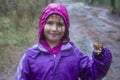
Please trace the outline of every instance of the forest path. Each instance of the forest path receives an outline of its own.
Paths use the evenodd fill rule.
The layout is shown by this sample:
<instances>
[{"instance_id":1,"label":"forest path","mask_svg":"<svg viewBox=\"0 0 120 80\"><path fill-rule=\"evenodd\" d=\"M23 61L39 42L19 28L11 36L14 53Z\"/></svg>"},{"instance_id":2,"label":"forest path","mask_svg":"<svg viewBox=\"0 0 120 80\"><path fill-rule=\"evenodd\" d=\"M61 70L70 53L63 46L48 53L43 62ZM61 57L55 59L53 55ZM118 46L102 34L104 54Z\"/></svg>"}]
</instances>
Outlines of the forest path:
<instances>
[{"instance_id":1,"label":"forest path","mask_svg":"<svg viewBox=\"0 0 120 80\"><path fill-rule=\"evenodd\" d=\"M84 4L80 2L73 2L69 0L58 0L55 2L58 2L64 4L67 8L69 13L70 19L70 35L71 41L73 41L79 49L83 51L86 55L91 56L91 54L93 50L93 43L96 42L104 42L106 46L108 46L111 50L113 57L113 59L112 64L108 73L103 80L120 80L120 75L119 77L120 71L120 62L119 60L120 56L119 51L120 53L120 17L113 15L109 12L109 10L97 7L92 7Z\"/></svg>"}]
</instances>

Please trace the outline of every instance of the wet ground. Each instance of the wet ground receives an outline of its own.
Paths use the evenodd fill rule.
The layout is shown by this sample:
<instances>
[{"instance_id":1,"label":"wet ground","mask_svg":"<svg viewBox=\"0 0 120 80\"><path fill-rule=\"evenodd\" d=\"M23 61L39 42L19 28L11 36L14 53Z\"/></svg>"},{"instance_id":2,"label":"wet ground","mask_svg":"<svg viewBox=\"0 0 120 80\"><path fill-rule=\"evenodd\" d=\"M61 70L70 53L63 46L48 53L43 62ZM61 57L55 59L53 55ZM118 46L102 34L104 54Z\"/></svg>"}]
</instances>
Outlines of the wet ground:
<instances>
[{"instance_id":1,"label":"wet ground","mask_svg":"<svg viewBox=\"0 0 120 80\"><path fill-rule=\"evenodd\" d=\"M120 53L119 54L120 50L120 17L115 16L110 14L109 10L96 7L92 7L82 4L84 3L77 2L73 2L69 0L56 0L56 2L59 2L63 4L67 7L69 13L70 19L70 35L71 41L73 41L80 50L81 50L87 55L91 57L91 54L93 50L93 43L96 42L104 42L106 46L108 46L111 50L113 57L113 59L112 64L108 73L103 80L120 80L120 75L119 77L120 71ZM15 67L14 67L10 70L8 78L7 76L6 78L6 74L3 74L1 78L0 76L0 80L13 80L13 78L15 71ZM21 56L22 54L20 47L17 51L17 49L14 50L20 53ZM17 57L17 59L20 59L20 57ZM17 52L12 52L15 53ZM17 64L16 62L15 65Z\"/></svg>"},{"instance_id":2,"label":"wet ground","mask_svg":"<svg viewBox=\"0 0 120 80\"><path fill-rule=\"evenodd\" d=\"M84 3L77 2L73 2L69 0L57 0L57 2L59 2L63 4L67 7L69 13L71 25L70 26L70 33L71 41L73 41L79 49L83 51L86 54L91 57L91 53L93 49L93 46L92 46L94 42L104 42L106 46L110 48L113 56L113 59L112 64L108 73L104 79L102 80L120 80L120 75L119 77L120 71L120 60L119 62L120 54L120 17L110 14L109 10L101 8L96 7L92 7L82 4Z\"/></svg>"}]
</instances>

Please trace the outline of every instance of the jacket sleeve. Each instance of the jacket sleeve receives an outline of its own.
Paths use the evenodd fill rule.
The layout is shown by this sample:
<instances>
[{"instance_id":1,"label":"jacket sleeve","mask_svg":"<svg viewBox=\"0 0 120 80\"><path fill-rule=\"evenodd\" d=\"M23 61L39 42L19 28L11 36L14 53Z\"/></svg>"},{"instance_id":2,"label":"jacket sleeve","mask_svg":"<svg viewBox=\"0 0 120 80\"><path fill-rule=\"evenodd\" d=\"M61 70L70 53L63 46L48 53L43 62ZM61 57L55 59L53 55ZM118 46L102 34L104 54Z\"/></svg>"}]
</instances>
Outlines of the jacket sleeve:
<instances>
[{"instance_id":1,"label":"jacket sleeve","mask_svg":"<svg viewBox=\"0 0 120 80\"><path fill-rule=\"evenodd\" d=\"M19 64L15 75L15 79L13 80L31 80L30 74L30 70L29 65L28 57L25 53L22 58L23 59L21 59Z\"/></svg>"},{"instance_id":2,"label":"jacket sleeve","mask_svg":"<svg viewBox=\"0 0 120 80\"><path fill-rule=\"evenodd\" d=\"M79 63L80 67L80 76L81 80L101 80L107 73L110 67L111 62L112 60L112 56L110 50L107 48L103 48L104 51L102 55L97 55L93 54L92 59L91 59L86 56L81 57L80 64Z\"/></svg>"}]
</instances>

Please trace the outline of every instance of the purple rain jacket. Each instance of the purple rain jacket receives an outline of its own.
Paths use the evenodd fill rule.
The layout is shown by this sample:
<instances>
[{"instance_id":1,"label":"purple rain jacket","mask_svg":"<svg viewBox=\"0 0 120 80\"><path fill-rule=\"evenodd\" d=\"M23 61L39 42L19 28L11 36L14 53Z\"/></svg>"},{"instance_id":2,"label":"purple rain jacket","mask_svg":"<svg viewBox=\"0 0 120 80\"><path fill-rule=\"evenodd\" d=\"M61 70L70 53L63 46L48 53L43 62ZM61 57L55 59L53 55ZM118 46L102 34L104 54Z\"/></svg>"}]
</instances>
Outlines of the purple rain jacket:
<instances>
[{"instance_id":1,"label":"purple rain jacket","mask_svg":"<svg viewBox=\"0 0 120 80\"><path fill-rule=\"evenodd\" d=\"M18 66L15 78L15 80L78 80L79 77L82 80L100 80L105 76L108 71L112 60L112 56L110 51L108 48L104 47L103 46L103 51L102 55L98 55L98 56L93 53L92 54L92 59L85 55L78 49L77 49L73 43L68 41L67 43L62 45L61 48L61 50L55 55L49 53L46 48L41 45L40 41L37 44L27 50L21 60ZM69 21L68 14L64 6L63 6L59 4L49 4L44 10L40 19L39 26L39 34L38 32L39 41L41 38L42 40L41 32L42 34L43 27L48 16L54 13L57 14L59 14L64 19L66 26L66 38L69 38L69 34L68 30L69 26Z\"/></svg>"},{"instance_id":2,"label":"purple rain jacket","mask_svg":"<svg viewBox=\"0 0 120 80\"><path fill-rule=\"evenodd\" d=\"M93 54L92 59L91 59L87 56L86 56L73 45L74 44L70 42L66 43L68 44L62 45L61 50L57 55L53 55L48 52L41 44L37 44L31 48L27 50L20 62L18 67L15 80L78 80L79 76L81 79L82 80L101 80L106 74L107 73L111 63L111 54L109 50L110 49L104 48L104 54L97 56Z\"/></svg>"}]
</instances>

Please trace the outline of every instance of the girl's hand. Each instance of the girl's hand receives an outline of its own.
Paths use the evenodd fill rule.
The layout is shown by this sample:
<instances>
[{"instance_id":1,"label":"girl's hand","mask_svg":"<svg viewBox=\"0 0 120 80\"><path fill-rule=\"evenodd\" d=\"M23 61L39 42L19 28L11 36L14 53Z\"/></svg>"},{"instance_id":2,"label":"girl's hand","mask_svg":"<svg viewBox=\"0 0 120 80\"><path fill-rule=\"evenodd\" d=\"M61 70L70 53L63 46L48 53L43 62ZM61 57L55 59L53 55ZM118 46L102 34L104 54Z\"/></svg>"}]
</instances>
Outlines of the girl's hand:
<instances>
[{"instance_id":1,"label":"girl's hand","mask_svg":"<svg viewBox=\"0 0 120 80\"><path fill-rule=\"evenodd\" d=\"M102 52L102 50L104 43L94 43L93 45L94 49L94 53L97 55L100 55Z\"/></svg>"}]
</instances>

